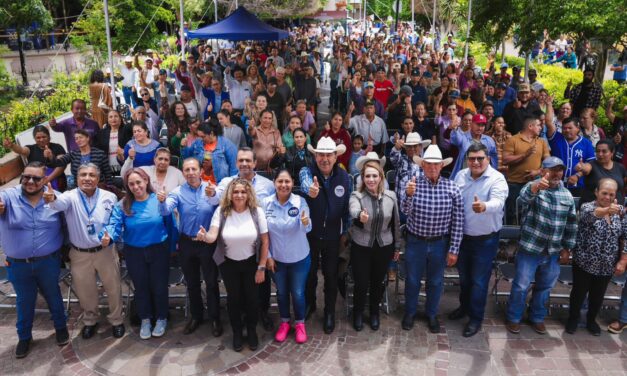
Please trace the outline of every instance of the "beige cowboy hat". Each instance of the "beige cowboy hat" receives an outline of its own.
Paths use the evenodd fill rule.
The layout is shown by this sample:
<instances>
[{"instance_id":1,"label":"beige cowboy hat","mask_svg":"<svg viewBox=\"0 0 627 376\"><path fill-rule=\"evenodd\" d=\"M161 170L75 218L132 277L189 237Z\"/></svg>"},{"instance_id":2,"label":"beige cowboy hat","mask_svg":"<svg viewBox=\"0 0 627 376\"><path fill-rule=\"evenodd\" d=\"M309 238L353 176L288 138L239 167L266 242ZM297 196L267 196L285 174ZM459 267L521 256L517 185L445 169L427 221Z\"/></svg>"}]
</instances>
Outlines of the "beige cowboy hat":
<instances>
[{"instance_id":1,"label":"beige cowboy hat","mask_svg":"<svg viewBox=\"0 0 627 376\"><path fill-rule=\"evenodd\" d=\"M406 146L410 146L419 145L424 148L431 144L431 140L422 140L422 139L419 133L415 132L410 132L406 137L404 144Z\"/></svg>"},{"instance_id":2,"label":"beige cowboy hat","mask_svg":"<svg viewBox=\"0 0 627 376\"><path fill-rule=\"evenodd\" d=\"M312 153L337 153L338 156L346 152L346 146L342 144L338 145L334 142L332 138L328 137L321 137L315 149L311 144L308 144L308 150Z\"/></svg>"},{"instance_id":3,"label":"beige cowboy hat","mask_svg":"<svg viewBox=\"0 0 627 376\"><path fill-rule=\"evenodd\" d=\"M423 161L427 163L442 163L443 167L448 165L454 160L450 156L449 158L443 159L441 151L437 145L429 145L422 157L414 156L413 159L416 164L421 164Z\"/></svg>"},{"instance_id":4,"label":"beige cowboy hat","mask_svg":"<svg viewBox=\"0 0 627 376\"><path fill-rule=\"evenodd\" d=\"M386 161L386 157L379 158L377 153L375 152L368 152L367 154L358 158L355 163L356 168L360 171L361 171L363 167L367 162L371 161L375 161L379 162L382 168L385 166Z\"/></svg>"}]
</instances>

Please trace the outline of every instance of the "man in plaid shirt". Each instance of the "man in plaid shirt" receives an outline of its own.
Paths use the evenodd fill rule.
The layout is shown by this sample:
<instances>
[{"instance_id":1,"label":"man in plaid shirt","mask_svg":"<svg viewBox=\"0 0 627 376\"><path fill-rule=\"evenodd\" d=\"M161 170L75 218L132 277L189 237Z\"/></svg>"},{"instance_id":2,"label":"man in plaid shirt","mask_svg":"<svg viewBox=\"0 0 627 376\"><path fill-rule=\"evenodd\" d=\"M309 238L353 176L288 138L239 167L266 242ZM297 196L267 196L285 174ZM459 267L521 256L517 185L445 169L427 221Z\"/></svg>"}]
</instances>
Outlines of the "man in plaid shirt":
<instances>
[{"instance_id":1,"label":"man in plaid shirt","mask_svg":"<svg viewBox=\"0 0 627 376\"><path fill-rule=\"evenodd\" d=\"M551 290L557 281L560 271L559 262L568 262L568 252L576 243L577 223L575 202L569 190L564 187L562 182L565 166L562 160L556 157L548 157L542 163L542 178L526 184L519 193L523 204L523 220L521 228L521 238L516 256L516 273L511 289L508 305L506 328L512 333L516 334L520 332L520 322L525 309L527 292L535 277L535 281L528 318L534 330L542 335L546 333L544 318L547 312L546 305Z\"/></svg>"},{"instance_id":2,"label":"man in plaid shirt","mask_svg":"<svg viewBox=\"0 0 627 376\"><path fill-rule=\"evenodd\" d=\"M600 104L601 99L603 95L603 90L602 86L594 81L594 70L590 68L586 68L584 72L584 77L582 83L576 85L571 89L572 82L568 81L564 94L564 98L569 99L569 100L573 107L572 112L572 116L579 117L581 111L585 108L592 108L596 110Z\"/></svg>"},{"instance_id":3,"label":"man in plaid shirt","mask_svg":"<svg viewBox=\"0 0 627 376\"><path fill-rule=\"evenodd\" d=\"M442 168L451 163L453 158L442 159L442 155L437 145L432 145L427 148L423 157L414 156L414 161L421 166L424 174L420 176L412 176L401 195L401 210L407 217L407 238L405 258L407 275L405 287L405 313L402 323L403 330L411 330L416 312L422 274L427 269L426 285L427 295L425 308L429 330L433 333L440 333L440 325L436 316L443 287L444 267L455 265L463 233L464 213L463 200L458 186L452 181L440 176Z\"/></svg>"}]
</instances>

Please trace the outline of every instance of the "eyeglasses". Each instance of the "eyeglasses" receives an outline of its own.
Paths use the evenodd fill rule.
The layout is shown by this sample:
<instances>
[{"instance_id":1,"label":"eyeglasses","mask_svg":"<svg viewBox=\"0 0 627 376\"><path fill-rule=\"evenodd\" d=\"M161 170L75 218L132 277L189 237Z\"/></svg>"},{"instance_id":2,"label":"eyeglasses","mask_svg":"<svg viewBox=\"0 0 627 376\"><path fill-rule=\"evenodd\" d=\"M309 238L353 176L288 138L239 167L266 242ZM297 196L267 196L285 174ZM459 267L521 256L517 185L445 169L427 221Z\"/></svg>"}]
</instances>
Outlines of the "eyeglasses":
<instances>
[{"instance_id":1,"label":"eyeglasses","mask_svg":"<svg viewBox=\"0 0 627 376\"><path fill-rule=\"evenodd\" d=\"M151 94L147 93L142 93L141 96L148 96Z\"/></svg>"},{"instance_id":2,"label":"eyeglasses","mask_svg":"<svg viewBox=\"0 0 627 376\"><path fill-rule=\"evenodd\" d=\"M479 162L480 163L484 161L486 157L482 156L480 157L467 157L468 161L471 163L475 162Z\"/></svg>"},{"instance_id":3,"label":"eyeglasses","mask_svg":"<svg viewBox=\"0 0 627 376\"><path fill-rule=\"evenodd\" d=\"M44 177L42 176L23 175L21 177L21 181L22 183L26 183L30 181L32 181L36 184L40 182L41 182Z\"/></svg>"}]
</instances>

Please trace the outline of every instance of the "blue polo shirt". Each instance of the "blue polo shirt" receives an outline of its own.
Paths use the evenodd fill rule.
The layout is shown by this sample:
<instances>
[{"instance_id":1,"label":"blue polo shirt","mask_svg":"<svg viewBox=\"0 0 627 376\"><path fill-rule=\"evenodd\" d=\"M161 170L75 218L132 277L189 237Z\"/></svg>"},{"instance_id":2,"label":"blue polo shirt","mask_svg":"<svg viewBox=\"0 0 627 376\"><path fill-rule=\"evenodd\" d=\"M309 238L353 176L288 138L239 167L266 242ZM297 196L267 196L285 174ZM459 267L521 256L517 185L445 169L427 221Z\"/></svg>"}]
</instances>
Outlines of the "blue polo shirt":
<instances>
[{"instance_id":1,"label":"blue polo shirt","mask_svg":"<svg viewBox=\"0 0 627 376\"><path fill-rule=\"evenodd\" d=\"M268 196L263 201L261 206L265 213L268 226L268 230L270 239L270 257L279 262L286 263L294 263L302 260L309 255L310 249L306 234L312 229L311 219L307 227L303 225L301 219L302 212L305 212L307 217L310 217L309 208L305 199L295 194L291 194L288 200L283 204L280 203L275 195Z\"/></svg>"},{"instance_id":2,"label":"blue polo shirt","mask_svg":"<svg viewBox=\"0 0 627 376\"><path fill-rule=\"evenodd\" d=\"M596 159L594 147L588 139L580 136L574 141L572 143L568 143L561 132L556 132L548 139L551 150L551 155L558 157L563 161L566 166L566 169L564 175L564 183L567 188L584 188L584 179L579 179L577 185L571 186L566 184L567 178L576 173L575 167L582 158L586 163Z\"/></svg>"}]
</instances>

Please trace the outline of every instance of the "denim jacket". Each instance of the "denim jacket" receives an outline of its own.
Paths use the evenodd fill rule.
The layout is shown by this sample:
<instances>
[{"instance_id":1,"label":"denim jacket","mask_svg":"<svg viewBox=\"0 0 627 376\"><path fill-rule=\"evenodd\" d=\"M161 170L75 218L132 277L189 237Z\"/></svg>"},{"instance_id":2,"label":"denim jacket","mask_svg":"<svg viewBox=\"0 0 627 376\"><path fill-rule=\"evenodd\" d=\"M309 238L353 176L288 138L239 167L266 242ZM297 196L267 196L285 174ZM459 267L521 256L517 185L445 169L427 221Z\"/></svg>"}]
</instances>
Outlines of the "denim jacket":
<instances>
[{"instance_id":1,"label":"denim jacket","mask_svg":"<svg viewBox=\"0 0 627 376\"><path fill-rule=\"evenodd\" d=\"M216 183L219 183L223 178L235 175L238 173L236 165L237 147L229 140L222 136L218 136L217 146L211 154L212 156L213 171L216 179ZM198 137L191 145L186 147L181 150L181 155L184 159L191 157L198 159L201 164L203 163L205 150L203 141Z\"/></svg>"}]
</instances>

